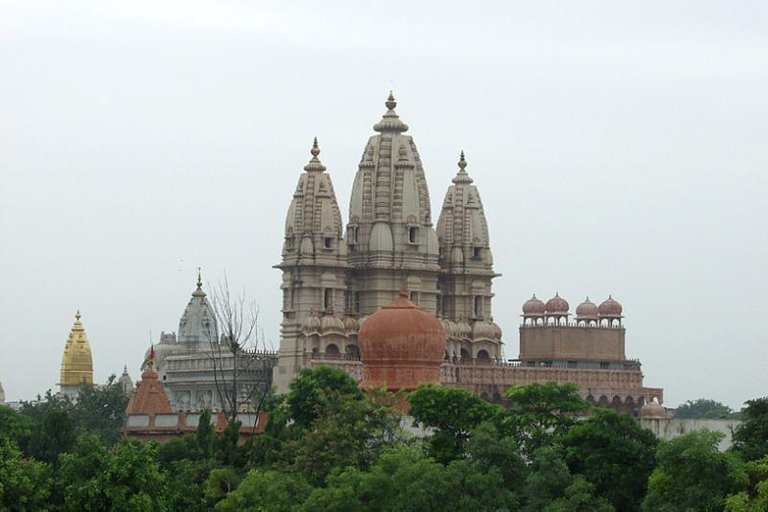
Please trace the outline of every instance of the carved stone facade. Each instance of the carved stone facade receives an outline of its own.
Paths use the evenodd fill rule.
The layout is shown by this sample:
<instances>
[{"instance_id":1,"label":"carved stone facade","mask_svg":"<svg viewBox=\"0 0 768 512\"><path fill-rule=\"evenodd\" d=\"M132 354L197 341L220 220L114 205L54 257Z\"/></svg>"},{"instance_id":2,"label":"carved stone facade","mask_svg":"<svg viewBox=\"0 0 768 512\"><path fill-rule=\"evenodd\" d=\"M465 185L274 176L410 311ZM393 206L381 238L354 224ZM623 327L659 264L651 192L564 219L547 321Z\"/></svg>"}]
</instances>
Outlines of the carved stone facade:
<instances>
[{"instance_id":1,"label":"carved stone facade","mask_svg":"<svg viewBox=\"0 0 768 512\"><path fill-rule=\"evenodd\" d=\"M396 102L390 92L383 118L373 127L377 134L370 137L364 149L353 184L346 230L342 231L341 216L330 178L318 158L319 152L316 140L311 152L312 158L301 175L287 214L282 259L276 267L282 271L283 309L279 363L273 378L279 392L284 392L302 368L312 366L314 360L359 359L357 333L366 317L392 301L401 290L407 290L412 301L430 313L439 316L448 335L447 358L469 361L478 358L489 361L501 358L501 331L491 316L491 281L494 277L487 225L477 189L465 171L466 163L462 153L458 173L446 195L437 230L433 225L429 194L424 168L413 138L405 133L408 127L395 112Z\"/></svg>"}]
</instances>

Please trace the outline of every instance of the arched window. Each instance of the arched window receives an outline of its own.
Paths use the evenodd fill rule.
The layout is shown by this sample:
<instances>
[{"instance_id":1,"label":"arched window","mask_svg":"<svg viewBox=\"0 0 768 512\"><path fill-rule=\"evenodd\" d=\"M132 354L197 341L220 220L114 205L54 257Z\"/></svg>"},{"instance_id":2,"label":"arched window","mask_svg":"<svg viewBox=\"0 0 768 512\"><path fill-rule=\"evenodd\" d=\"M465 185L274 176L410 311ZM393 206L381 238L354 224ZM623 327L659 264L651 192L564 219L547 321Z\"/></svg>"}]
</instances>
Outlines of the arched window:
<instances>
[{"instance_id":1,"label":"arched window","mask_svg":"<svg viewBox=\"0 0 768 512\"><path fill-rule=\"evenodd\" d=\"M325 348L325 353L328 355L334 356L338 356L340 353L338 346L334 344L330 344Z\"/></svg>"}]
</instances>

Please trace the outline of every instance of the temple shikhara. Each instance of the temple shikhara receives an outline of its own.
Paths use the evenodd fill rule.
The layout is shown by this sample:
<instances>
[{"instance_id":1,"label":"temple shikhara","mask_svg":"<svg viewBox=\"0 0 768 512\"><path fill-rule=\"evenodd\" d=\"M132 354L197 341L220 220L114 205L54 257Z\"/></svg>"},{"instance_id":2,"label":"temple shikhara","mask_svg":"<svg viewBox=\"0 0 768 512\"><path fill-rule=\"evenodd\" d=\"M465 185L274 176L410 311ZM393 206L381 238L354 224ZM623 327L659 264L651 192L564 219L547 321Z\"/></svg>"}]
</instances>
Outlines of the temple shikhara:
<instances>
[{"instance_id":1,"label":"temple shikhara","mask_svg":"<svg viewBox=\"0 0 768 512\"><path fill-rule=\"evenodd\" d=\"M77 398L81 384L93 385L93 368L91 348L84 328L82 324L80 311L78 309L63 352L59 384L61 393L73 399Z\"/></svg>"}]
</instances>

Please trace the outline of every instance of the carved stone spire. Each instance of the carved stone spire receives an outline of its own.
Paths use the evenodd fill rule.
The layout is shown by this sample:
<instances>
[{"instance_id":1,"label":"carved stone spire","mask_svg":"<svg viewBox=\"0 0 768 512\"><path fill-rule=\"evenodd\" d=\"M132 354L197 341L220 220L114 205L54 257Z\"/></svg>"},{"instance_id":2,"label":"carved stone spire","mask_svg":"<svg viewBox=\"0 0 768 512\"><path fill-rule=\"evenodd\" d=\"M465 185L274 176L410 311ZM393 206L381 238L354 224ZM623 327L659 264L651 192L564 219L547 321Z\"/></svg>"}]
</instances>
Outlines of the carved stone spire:
<instances>
[{"instance_id":1,"label":"carved stone spire","mask_svg":"<svg viewBox=\"0 0 768 512\"><path fill-rule=\"evenodd\" d=\"M437 232L440 248L440 264L441 268L440 285L442 292L441 314L447 319L464 326L464 338L469 339L474 347L471 356L475 358L481 349L492 358L500 358L500 329L493 323L491 314L492 280L496 275L493 270L487 223L478 191L466 170L467 164L463 150L458 161L458 171L447 191L437 225ZM460 357L461 346L458 337L449 338L449 357Z\"/></svg>"},{"instance_id":2,"label":"carved stone spire","mask_svg":"<svg viewBox=\"0 0 768 512\"><path fill-rule=\"evenodd\" d=\"M349 265L355 269L370 270L367 283L351 284L360 287L360 314L369 314L388 303L404 283L419 283L413 291L419 298L420 305L431 312L435 312L437 291L437 239L432 222L429 195L424 169L413 138L405 133L409 128L394 111L398 104L391 92L385 103L387 110L380 122L373 126L377 134L370 137L365 147L352 188L347 242Z\"/></svg>"},{"instance_id":3,"label":"carved stone spire","mask_svg":"<svg viewBox=\"0 0 768 512\"><path fill-rule=\"evenodd\" d=\"M304 166L304 172L300 177L286 217L285 232L285 241L283 249L283 264L301 261L314 262L317 255L330 256L328 249L336 249L342 247L342 225L340 211L330 176L324 172L326 168L319 159L320 149L315 136L310 152L312 156L308 164Z\"/></svg>"}]
</instances>

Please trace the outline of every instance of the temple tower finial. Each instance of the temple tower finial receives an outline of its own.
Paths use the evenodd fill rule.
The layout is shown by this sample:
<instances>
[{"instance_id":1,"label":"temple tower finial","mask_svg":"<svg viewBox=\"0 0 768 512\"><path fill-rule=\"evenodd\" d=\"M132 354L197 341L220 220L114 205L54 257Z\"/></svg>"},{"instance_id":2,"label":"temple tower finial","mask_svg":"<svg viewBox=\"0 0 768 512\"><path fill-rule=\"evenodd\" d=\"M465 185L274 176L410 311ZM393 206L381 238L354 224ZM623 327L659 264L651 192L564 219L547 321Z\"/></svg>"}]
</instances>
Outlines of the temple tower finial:
<instances>
[{"instance_id":1,"label":"temple tower finial","mask_svg":"<svg viewBox=\"0 0 768 512\"><path fill-rule=\"evenodd\" d=\"M317 137L314 137L312 147L310 151L312 157L308 164L304 168L305 171L317 171L322 172L326 170L326 168L321 162L318 157L320 150L318 142Z\"/></svg>"},{"instance_id":2,"label":"temple tower finial","mask_svg":"<svg viewBox=\"0 0 768 512\"><path fill-rule=\"evenodd\" d=\"M388 110L393 110L396 108L397 104L392 90L390 90L387 100L385 104Z\"/></svg>"}]
</instances>

